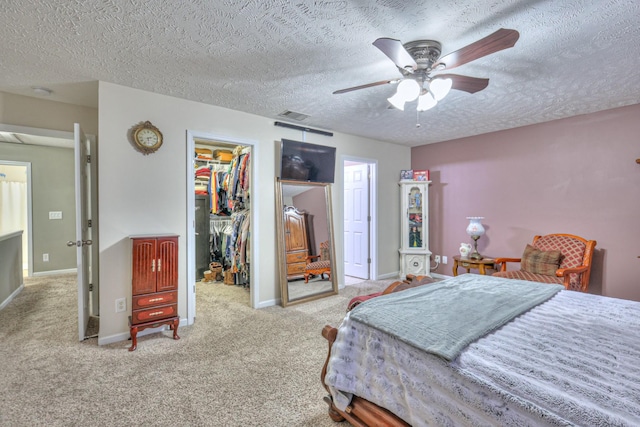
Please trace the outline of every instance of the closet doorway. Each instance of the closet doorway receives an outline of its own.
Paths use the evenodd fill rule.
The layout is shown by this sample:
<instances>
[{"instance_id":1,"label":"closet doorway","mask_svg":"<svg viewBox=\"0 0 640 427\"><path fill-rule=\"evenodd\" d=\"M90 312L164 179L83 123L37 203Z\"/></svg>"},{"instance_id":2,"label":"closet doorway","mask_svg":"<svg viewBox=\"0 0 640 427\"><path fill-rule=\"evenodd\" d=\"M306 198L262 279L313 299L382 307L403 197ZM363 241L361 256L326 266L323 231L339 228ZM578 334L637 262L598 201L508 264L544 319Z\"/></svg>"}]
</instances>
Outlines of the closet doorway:
<instances>
[{"instance_id":1,"label":"closet doorway","mask_svg":"<svg viewBox=\"0 0 640 427\"><path fill-rule=\"evenodd\" d=\"M343 201L344 213L344 273L346 277L364 280L375 279L376 263L375 241L376 237L375 233L377 220L375 208L376 204L376 195L375 188L377 164L375 160L360 158L345 157L343 159L344 197Z\"/></svg>"},{"instance_id":2,"label":"closet doorway","mask_svg":"<svg viewBox=\"0 0 640 427\"><path fill-rule=\"evenodd\" d=\"M22 239L22 254L23 276L33 276L32 258L31 227L31 164L27 162L0 160L0 235L19 230L23 230Z\"/></svg>"},{"instance_id":3,"label":"closet doorway","mask_svg":"<svg viewBox=\"0 0 640 427\"><path fill-rule=\"evenodd\" d=\"M187 306L187 324L193 324L197 314L196 301L197 287L210 284L217 286L240 286L248 289L250 305L254 308L258 307L257 275L257 263L250 263L255 257L255 245L248 243L249 236L256 236L257 228L254 219L258 217L250 200L251 189L255 188L256 164L253 159L257 158L255 143L211 134L187 132L187 263L188 267Z\"/></svg>"}]
</instances>

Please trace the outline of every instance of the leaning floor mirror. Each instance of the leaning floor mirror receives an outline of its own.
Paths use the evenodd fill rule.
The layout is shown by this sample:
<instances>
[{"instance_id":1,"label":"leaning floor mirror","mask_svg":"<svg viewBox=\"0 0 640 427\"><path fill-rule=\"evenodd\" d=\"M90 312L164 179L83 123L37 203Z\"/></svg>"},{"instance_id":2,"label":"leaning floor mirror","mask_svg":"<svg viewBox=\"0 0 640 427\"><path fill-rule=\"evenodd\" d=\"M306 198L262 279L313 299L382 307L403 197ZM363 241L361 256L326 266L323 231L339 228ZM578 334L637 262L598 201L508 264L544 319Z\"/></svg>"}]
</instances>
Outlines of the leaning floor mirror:
<instances>
[{"instance_id":1,"label":"leaning floor mirror","mask_svg":"<svg viewBox=\"0 0 640 427\"><path fill-rule=\"evenodd\" d=\"M282 306L306 302L338 293L337 277L333 274L336 270L332 217L331 184L276 179L277 234L278 242Z\"/></svg>"}]
</instances>

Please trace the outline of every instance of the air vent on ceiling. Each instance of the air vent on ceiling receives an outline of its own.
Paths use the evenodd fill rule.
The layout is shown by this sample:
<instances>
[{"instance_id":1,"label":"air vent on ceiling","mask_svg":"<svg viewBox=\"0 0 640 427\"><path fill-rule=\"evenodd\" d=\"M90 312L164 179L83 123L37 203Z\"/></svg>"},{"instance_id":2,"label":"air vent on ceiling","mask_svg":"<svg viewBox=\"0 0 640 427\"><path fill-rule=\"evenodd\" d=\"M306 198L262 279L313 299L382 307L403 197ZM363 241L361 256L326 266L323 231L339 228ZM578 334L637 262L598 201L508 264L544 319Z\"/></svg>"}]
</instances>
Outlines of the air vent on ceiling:
<instances>
[{"instance_id":1,"label":"air vent on ceiling","mask_svg":"<svg viewBox=\"0 0 640 427\"><path fill-rule=\"evenodd\" d=\"M282 117L295 120L300 121L301 121L311 116L305 114L288 110L284 111L277 116Z\"/></svg>"}]
</instances>

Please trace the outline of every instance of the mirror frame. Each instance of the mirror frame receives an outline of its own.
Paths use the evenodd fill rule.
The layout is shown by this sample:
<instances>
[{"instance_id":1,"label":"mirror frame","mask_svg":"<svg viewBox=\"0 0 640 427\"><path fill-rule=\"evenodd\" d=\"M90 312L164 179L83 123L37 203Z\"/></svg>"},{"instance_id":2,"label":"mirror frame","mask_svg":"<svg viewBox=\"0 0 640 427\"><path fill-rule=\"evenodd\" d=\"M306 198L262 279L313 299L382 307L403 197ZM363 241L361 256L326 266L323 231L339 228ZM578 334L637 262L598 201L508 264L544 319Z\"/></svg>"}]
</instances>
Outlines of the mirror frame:
<instances>
[{"instance_id":1,"label":"mirror frame","mask_svg":"<svg viewBox=\"0 0 640 427\"><path fill-rule=\"evenodd\" d=\"M297 304L311 301L325 297L338 294L338 286L334 242L334 238L331 189L331 183L319 183L289 180L282 180L276 177L276 227L281 295L281 304L284 308L289 305ZM320 187L324 188L327 213L327 228L329 239L329 245L331 269L331 280L332 286L329 291L317 293L304 297L293 300L289 300L289 294L286 267L285 238L284 235L284 214L283 185L290 185L312 187Z\"/></svg>"}]
</instances>

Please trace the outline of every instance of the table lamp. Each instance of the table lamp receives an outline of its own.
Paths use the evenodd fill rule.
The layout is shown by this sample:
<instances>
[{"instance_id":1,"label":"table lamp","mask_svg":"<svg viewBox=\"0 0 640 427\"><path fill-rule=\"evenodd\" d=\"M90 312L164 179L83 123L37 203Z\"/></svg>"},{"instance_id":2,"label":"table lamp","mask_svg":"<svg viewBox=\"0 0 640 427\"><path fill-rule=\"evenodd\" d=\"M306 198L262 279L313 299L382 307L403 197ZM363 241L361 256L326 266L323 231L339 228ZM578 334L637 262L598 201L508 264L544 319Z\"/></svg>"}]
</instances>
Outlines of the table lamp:
<instances>
[{"instance_id":1,"label":"table lamp","mask_svg":"<svg viewBox=\"0 0 640 427\"><path fill-rule=\"evenodd\" d=\"M466 229L466 233L473 239L474 243L474 250L469 256L470 259L480 260L484 258L477 252L477 241L481 236L485 234L485 230L480 221L485 217L467 217L469 224Z\"/></svg>"}]
</instances>

